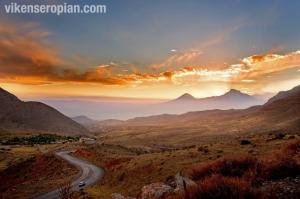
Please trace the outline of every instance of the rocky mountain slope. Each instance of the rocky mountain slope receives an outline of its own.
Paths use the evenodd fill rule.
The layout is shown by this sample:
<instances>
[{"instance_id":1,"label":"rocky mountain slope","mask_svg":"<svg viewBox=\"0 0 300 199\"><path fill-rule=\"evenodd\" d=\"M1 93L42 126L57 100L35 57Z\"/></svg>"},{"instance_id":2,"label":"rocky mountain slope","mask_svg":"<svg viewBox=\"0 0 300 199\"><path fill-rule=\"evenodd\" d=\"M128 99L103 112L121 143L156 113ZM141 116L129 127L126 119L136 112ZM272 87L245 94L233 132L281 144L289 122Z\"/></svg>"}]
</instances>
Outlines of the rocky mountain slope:
<instances>
[{"instance_id":1,"label":"rocky mountain slope","mask_svg":"<svg viewBox=\"0 0 300 199\"><path fill-rule=\"evenodd\" d=\"M28 132L53 133L63 135L83 135L89 132L79 124L72 120L55 109L49 106L39 102L24 102L20 100L15 96L1 88L0 89L0 128L8 132Z\"/></svg>"}]
</instances>

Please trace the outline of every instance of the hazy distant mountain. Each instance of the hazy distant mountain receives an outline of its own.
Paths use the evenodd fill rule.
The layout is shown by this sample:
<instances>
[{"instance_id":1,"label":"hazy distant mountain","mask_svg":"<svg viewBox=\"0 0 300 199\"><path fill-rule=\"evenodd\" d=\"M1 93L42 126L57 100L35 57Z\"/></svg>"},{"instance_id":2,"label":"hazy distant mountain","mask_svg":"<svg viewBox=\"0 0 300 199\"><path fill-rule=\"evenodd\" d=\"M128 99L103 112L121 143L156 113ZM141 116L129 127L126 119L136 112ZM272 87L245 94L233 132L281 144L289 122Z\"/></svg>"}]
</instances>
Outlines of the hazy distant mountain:
<instances>
[{"instance_id":1,"label":"hazy distant mountain","mask_svg":"<svg viewBox=\"0 0 300 199\"><path fill-rule=\"evenodd\" d=\"M86 129L80 125L64 115L53 108L49 106L39 102L24 102L20 100L15 96L4 90L0 87L0 128L5 130L9 132L27 132L54 133L64 135L82 135L88 133Z\"/></svg>"},{"instance_id":2,"label":"hazy distant mountain","mask_svg":"<svg viewBox=\"0 0 300 199\"><path fill-rule=\"evenodd\" d=\"M195 97L188 93L186 93L182 95L176 99L169 102L181 102L196 101L197 99Z\"/></svg>"},{"instance_id":3,"label":"hazy distant mountain","mask_svg":"<svg viewBox=\"0 0 300 199\"><path fill-rule=\"evenodd\" d=\"M196 111L178 115L167 114L157 115L146 117L139 117L125 121L112 127L116 133L120 130L125 129L129 137L131 135L129 129L136 129L137 127L152 126L147 128L155 128L156 137L159 132L164 132L166 137L168 133L172 133L180 131L183 133L192 132L190 133L206 134L251 133L277 131L296 133L300 131L300 85L289 91L279 93L262 106L254 106L246 109L218 110ZM230 98L238 96L240 98L249 98L238 91L234 91L234 90L220 97L223 98ZM147 136L151 136L148 133Z\"/></svg>"},{"instance_id":4,"label":"hazy distant mountain","mask_svg":"<svg viewBox=\"0 0 300 199\"><path fill-rule=\"evenodd\" d=\"M83 99L79 100L44 100L45 103L56 108L69 116L75 116L83 113L89 117L97 120L116 119L129 119L134 117L155 115L162 114L180 114L192 111L196 111L216 109L230 109L234 108L237 109L246 108L255 105L259 105L267 102L261 98L257 98L240 92L240 91L232 89L224 95L198 99L187 93L184 94L176 99L168 101L160 102L138 103L118 101L104 101L88 100L84 101Z\"/></svg>"},{"instance_id":5,"label":"hazy distant mountain","mask_svg":"<svg viewBox=\"0 0 300 199\"><path fill-rule=\"evenodd\" d=\"M224 110L229 109L237 109L246 108L255 105L259 105L265 102L262 100L246 94L234 89L232 89L223 95L204 98L200 98L198 99L187 93L174 100L164 103L160 108L160 110L165 111L160 113L177 114L193 111L209 110L216 109L220 109Z\"/></svg>"},{"instance_id":6,"label":"hazy distant mountain","mask_svg":"<svg viewBox=\"0 0 300 199\"><path fill-rule=\"evenodd\" d=\"M257 99L256 98L249 95L241 92L237 90L233 89L231 89L231 90L224 94L220 96L216 96L204 98L200 98L198 99L191 95L187 93L186 93L174 100L169 101L168 103L185 102L189 101L194 102L202 102L215 101L234 100L232 101L241 100L254 102L252 101L257 101Z\"/></svg>"},{"instance_id":7,"label":"hazy distant mountain","mask_svg":"<svg viewBox=\"0 0 300 199\"><path fill-rule=\"evenodd\" d=\"M78 123L82 125L90 125L96 123L97 121L90 118L86 116L82 115L78 116L77 116L70 118L73 120Z\"/></svg>"}]
</instances>

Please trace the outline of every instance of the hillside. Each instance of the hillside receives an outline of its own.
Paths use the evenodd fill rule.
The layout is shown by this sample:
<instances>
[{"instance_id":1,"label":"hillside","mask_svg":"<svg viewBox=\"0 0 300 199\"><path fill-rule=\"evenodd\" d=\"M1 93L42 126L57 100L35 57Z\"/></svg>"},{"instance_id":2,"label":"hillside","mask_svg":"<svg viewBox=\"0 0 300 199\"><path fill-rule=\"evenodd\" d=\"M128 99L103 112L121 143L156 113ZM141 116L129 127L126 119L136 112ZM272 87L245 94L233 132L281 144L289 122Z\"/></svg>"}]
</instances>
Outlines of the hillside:
<instances>
[{"instance_id":1,"label":"hillside","mask_svg":"<svg viewBox=\"0 0 300 199\"><path fill-rule=\"evenodd\" d=\"M272 98L265 104L261 106L256 106L245 109L218 110L201 111L191 112L179 115L168 115L168 114L146 117L141 117L127 120L127 124L134 124L139 125L143 124L152 125L165 125L174 123L184 125L188 125L192 124L196 125L202 122L199 122L212 119L213 117L215 121L220 120L237 119L238 122L241 118L248 119L256 117L261 117L265 120L271 121L272 120L285 121L290 118L296 119L300 117L300 91L297 87L289 91L281 92ZM226 95L223 96L226 97Z\"/></svg>"},{"instance_id":2,"label":"hillside","mask_svg":"<svg viewBox=\"0 0 300 199\"><path fill-rule=\"evenodd\" d=\"M63 135L83 135L89 132L79 124L64 115L55 109L42 103L38 102L24 102L20 100L15 96L4 90L0 87L0 128L8 132L30 132L49 133L53 133Z\"/></svg>"},{"instance_id":3,"label":"hillside","mask_svg":"<svg viewBox=\"0 0 300 199\"><path fill-rule=\"evenodd\" d=\"M134 144L138 144L144 141L152 144L157 143L193 143L201 140L203 136L220 135L230 135L247 134L271 132L296 133L300 132L300 93L297 87L290 91L282 92L278 95L287 95L279 98L277 94L265 104L260 106L254 106L247 109L216 110L189 112L184 114L178 115L165 114L147 117L140 117L128 120L116 125L106 126L106 130L110 135L109 140L115 143L130 142Z\"/></svg>"}]
</instances>

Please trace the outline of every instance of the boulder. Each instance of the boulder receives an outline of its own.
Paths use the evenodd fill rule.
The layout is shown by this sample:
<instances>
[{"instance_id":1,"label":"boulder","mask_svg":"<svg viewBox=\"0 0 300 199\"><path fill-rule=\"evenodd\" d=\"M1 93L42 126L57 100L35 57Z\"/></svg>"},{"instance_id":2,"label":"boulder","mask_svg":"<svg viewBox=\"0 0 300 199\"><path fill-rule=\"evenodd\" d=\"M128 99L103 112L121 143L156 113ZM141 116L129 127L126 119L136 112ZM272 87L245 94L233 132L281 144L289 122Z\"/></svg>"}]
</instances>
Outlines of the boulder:
<instances>
[{"instance_id":1,"label":"boulder","mask_svg":"<svg viewBox=\"0 0 300 199\"><path fill-rule=\"evenodd\" d=\"M112 194L111 195L111 199L134 199L136 198L129 197L125 197L122 195L118 193L114 193Z\"/></svg>"},{"instance_id":2,"label":"boulder","mask_svg":"<svg viewBox=\"0 0 300 199\"><path fill-rule=\"evenodd\" d=\"M189 179L189 178L182 175L181 172L178 172L174 177L175 191L174 189L175 193L177 191L182 191L184 190L184 186L188 187L195 186L196 184L193 180ZM184 184L185 182L185 186Z\"/></svg>"},{"instance_id":3,"label":"boulder","mask_svg":"<svg viewBox=\"0 0 300 199\"><path fill-rule=\"evenodd\" d=\"M138 199L160 199L169 194L173 192L174 190L173 188L168 185L164 184L165 183L157 182L159 183L154 183L147 185L143 187L138 195Z\"/></svg>"}]
</instances>

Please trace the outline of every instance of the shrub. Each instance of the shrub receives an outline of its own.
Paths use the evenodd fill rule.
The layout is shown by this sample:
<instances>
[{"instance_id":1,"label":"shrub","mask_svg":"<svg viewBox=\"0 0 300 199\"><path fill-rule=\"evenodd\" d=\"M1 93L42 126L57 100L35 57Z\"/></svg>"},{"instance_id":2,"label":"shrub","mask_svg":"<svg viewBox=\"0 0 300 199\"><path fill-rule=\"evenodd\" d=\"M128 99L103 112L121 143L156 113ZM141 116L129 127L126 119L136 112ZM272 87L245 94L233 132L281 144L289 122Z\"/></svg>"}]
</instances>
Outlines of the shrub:
<instances>
[{"instance_id":1,"label":"shrub","mask_svg":"<svg viewBox=\"0 0 300 199\"><path fill-rule=\"evenodd\" d=\"M21 137L14 137L10 139L2 141L2 144L7 145L26 145L43 144L49 144L54 143L58 141L78 141L80 137L63 136L52 134L39 134L41 135L36 135Z\"/></svg>"},{"instance_id":2,"label":"shrub","mask_svg":"<svg viewBox=\"0 0 300 199\"><path fill-rule=\"evenodd\" d=\"M249 156L242 156L244 157L225 158L217 160L207 164L198 165L192 169L192 178L195 180L200 180L205 177L215 174L219 174L224 176L237 177L241 177L252 170L256 170L258 165L258 162L256 158Z\"/></svg>"},{"instance_id":3,"label":"shrub","mask_svg":"<svg viewBox=\"0 0 300 199\"><path fill-rule=\"evenodd\" d=\"M247 145L251 144L251 141L247 140L241 140L240 144L243 145Z\"/></svg>"},{"instance_id":4,"label":"shrub","mask_svg":"<svg viewBox=\"0 0 300 199\"><path fill-rule=\"evenodd\" d=\"M282 133L279 133L275 134L274 140L275 139L283 139L285 136L286 135Z\"/></svg>"},{"instance_id":5,"label":"shrub","mask_svg":"<svg viewBox=\"0 0 300 199\"><path fill-rule=\"evenodd\" d=\"M186 193L181 193L176 196L169 197L169 199L207 199L219 199L223 198L230 199L246 199L261 198L260 192L253 188L252 188L250 183L243 179L235 177L226 177L219 175L214 175L205 178L200 182L198 182L197 186L189 188Z\"/></svg>"},{"instance_id":6,"label":"shrub","mask_svg":"<svg viewBox=\"0 0 300 199\"><path fill-rule=\"evenodd\" d=\"M205 153L208 153L209 151L208 147L206 147L208 146L204 147L200 146L202 147L198 147L198 151Z\"/></svg>"},{"instance_id":7,"label":"shrub","mask_svg":"<svg viewBox=\"0 0 300 199\"><path fill-rule=\"evenodd\" d=\"M263 168L260 174L259 175L264 178L270 180L282 179L288 177L294 177L298 175L300 175L300 141L295 142L289 145L280 152L279 152L272 156L264 159L263 164Z\"/></svg>"},{"instance_id":8,"label":"shrub","mask_svg":"<svg viewBox=\"0 0 300 199\"><path fill-rule=\"evenodd\" d=\"M64 184L59 187L59 198L62 199L72 199L73 192L71 188L72 188L71 184L72 183L68 182Z\"/></svg>"},{"instance_id":9,"label":"shrub","mask_svg":"<svg viewBox=\"0 0 300 199\"><path fill-rule=\"evenodd\" d=\"M298 140L288 145L283 151L285 153L289 155L296 155L298 154L299 156L300 152L300 140Z\"/></svg>"},{"instance_id":10,"label":"shrub","mask_svg":"<svg viewBox=\"0 0 300 199\"><path fill-rule=\"evenodd\" d=\"M208 163L195 166L192 170L192 178L196 181L197 185L188 189L184 192L178 193L167 198L169 199L213 199L217 198L236 199L259 198L257 199L286 198L299 198L300 189L296 189L292 191L288 191L285 184L284 184L279 180L289 177L295 177L300 175L300 139L276 153L272 153L272 156L266 157L259 161L255 158L250 156L227 158L219 159ZM267 180L275 181L278 184L268 184ZM262 182L266 182L267 184L262 185Z\"/></svg>"}]
</instances>

